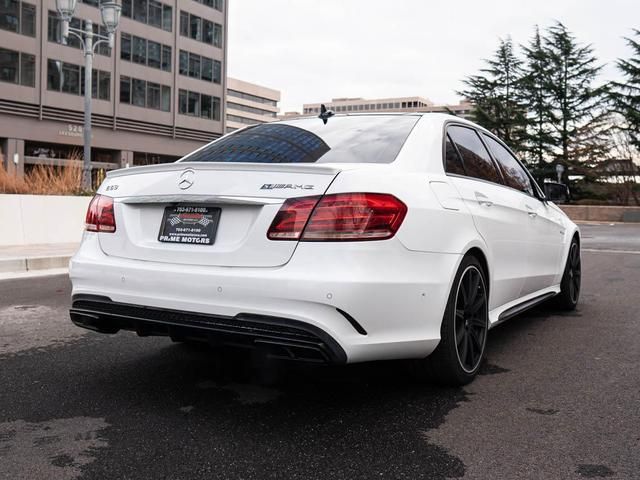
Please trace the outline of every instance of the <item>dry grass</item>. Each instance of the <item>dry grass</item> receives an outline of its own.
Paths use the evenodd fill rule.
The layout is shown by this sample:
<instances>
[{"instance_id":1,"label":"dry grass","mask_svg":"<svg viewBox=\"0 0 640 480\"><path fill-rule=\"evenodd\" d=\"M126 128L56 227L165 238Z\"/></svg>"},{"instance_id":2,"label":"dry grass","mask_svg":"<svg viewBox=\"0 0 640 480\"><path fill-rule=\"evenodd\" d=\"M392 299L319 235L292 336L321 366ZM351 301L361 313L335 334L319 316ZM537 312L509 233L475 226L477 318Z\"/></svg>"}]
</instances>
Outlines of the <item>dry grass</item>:
<instances>
[{"instance_id":1,"label":"dry grass","mask_svg":"<svg viewBox=\"0 0 640 480\"><path fill-rule=\"evenodd\" d=\"M36 165L23 178L19 178L17 175L8 173L0 160L0 193L17 194L62 195L77 195L81 193L81 184L82 170L80 166L52 166Z\"/></svg>"}]
</instances>

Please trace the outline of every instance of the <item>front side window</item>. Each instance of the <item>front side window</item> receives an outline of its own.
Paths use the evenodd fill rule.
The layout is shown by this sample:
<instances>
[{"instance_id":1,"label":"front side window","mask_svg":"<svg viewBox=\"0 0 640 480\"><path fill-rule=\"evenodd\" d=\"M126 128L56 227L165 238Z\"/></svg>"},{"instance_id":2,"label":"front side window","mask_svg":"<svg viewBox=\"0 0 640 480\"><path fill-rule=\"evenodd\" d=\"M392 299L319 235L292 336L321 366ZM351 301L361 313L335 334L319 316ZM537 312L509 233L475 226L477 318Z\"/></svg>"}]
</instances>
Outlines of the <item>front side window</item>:
<instances>
[{"instance_id":1,"label":"front side window","mask_svg":"<svg viewBox=\"0 0 640 480\"><path fill-rule=\"evenodd\" d=\"M455 145L462 158L465 171L467 176L502 184L501 177L476 131L473 129L456 125L448 128L447 133L451 140Z\"/></svg>"},{"instance_id":2,"label":"front side window","mask_svg":"<svg viewBox=\"0 0 640 480\"><path fill-rule=\"evenodd\" d=\"M532 185L529 177L524 169L513 155L502 145L490 136L483 134L483 137L489 149L500 166L504 175L505 184L510 187L517 189L530 195L534 194Z\"/></svg>"}]
</instances>

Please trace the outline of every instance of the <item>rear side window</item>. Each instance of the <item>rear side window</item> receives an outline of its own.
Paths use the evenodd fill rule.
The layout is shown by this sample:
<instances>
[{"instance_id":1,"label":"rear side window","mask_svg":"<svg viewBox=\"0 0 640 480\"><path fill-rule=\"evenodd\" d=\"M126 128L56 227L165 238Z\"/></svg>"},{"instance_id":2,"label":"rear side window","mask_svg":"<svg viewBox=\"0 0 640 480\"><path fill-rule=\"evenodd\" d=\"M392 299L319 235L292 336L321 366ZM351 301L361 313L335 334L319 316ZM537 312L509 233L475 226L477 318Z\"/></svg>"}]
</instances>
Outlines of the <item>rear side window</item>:
<instances>
[{"instance_id":1,"label":"rear side window","mask_svg":"<svg viewBox=\"0 0 640 480\"><path fill-rule=\"evenodd\" d=\"M284 163L389 163L393 162L420 117L416 115L388 115L340 116L330 117L325 125L320 118L308 118L283 122L275 122L253 126L222 138L185 157L180 161L195 162Z\"/></svg>"},{"instance_id":2,"label":"rear side window","mask_svg":"<svg viewBox=\"0 0 640 480\"><path fill-rule=\"evenodd\" d=\"M449 136L447 134L445 142L445 169L446 173L450 173L454 174L465 175L465 171L459 154L458 153Z\"/></svg>"},{"instance_id":3,"label":"rear side window","mask_svg":"<svg viewBox=\"0 0 640 480\"><path fill-rule=\"evenodd\" d=\"M487 135L483 134L486 144L503 171L505 184L508 186L526 193L533 196L533 188L529 177L524 169L513 155L503 146L498 142Z\"/></svg>"},{"instance_id":4,"label":"rear side window","mask_svg":"<svg viewBox=\"0 0 640 480\"><path fill-rule=\"evenodd\" d=\"M489 181L496 183L502 183L501 176L477 133L472 129L459 126L452 126L447 129L448 134L460 153L467 176Z\"/></svg>"}]
</instances>

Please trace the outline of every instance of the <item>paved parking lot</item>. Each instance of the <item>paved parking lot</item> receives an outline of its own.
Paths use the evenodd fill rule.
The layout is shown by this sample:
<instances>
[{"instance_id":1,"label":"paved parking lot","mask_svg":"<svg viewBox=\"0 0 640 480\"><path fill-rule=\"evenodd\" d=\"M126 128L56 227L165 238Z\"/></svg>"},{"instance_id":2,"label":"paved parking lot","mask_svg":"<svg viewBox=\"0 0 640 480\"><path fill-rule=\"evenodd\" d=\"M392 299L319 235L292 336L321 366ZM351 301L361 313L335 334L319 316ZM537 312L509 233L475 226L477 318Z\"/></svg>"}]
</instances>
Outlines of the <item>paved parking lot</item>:
<instances>
[{"instance_id":1,"label":"paved parking lot","mask_svg":"<svg viewBox=\"0 0 640 480\"><path fill-rule=\"evenodd\" d=\"M139 338L128 332L106 337L73 327L68 317L70 286L66 276L1 281L0 289L0 479L131 479L244 478L346 479L397 478L531 479L640 479L640 225L583 225L583 299L576 313L563 314L541 307L491 331L484 373L471 385L457 390L417 384L409 378L402 363L367 364L338 368L294 367L280 372L275 387L263 384L272 372L256 372L252 362L230 356L222 359L206 348L194 349L159 338Z\"/></svg>"}]
</instances>

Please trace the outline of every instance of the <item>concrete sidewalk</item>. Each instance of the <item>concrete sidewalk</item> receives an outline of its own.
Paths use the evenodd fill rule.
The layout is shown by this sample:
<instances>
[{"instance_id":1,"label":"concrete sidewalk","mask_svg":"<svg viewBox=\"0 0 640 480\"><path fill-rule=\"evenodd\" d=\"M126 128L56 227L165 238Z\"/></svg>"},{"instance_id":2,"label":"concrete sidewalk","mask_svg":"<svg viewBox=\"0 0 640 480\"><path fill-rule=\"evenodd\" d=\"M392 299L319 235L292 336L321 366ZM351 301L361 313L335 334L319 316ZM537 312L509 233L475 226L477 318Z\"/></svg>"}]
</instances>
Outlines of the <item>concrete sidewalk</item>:
<instances>
[{"instance_id":1,"label":"concrete sidewalk","mask_svg":"<svg viewBox=\"0 0 640 480\"><path fill-rule=\"evenodd\" d=\"M67 269L70 258L77 250L79 243L60 243L58 244L48 244L4 246L0 247L0 273L18 273L41 271L56 269Z\"/></svg>"}]
</instances>

